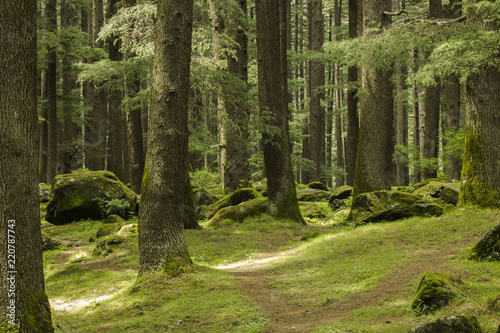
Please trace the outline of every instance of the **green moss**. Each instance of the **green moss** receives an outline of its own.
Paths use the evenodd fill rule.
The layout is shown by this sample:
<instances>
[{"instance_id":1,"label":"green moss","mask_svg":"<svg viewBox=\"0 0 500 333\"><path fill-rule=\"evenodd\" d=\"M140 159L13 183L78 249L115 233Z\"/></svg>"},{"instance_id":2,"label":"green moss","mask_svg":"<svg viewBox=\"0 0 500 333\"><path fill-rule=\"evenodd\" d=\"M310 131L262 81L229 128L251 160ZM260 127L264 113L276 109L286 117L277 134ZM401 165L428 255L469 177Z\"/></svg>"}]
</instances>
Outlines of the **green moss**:
<instances>
[{"instance_id":1,"label":"green moss","mask_svg":"<svg viewBox=\"0 0 500 333\"><path fill-rule=\"evenodd\" d=\"M178 277L182 274L193 270L190 259L189 261L184 258L180 256L167 256L164 260L162 271L172 278Z\"/></svg>"},{"instance_id":2,"label":"green moss","mask_svg":"<svg viewBox=\"0 0 500 333\"><path fill-rule=\"evenodd\" d=\"M98 241L93 251L92 252L92 256L96 257L105 256L113 252L119 244L120 245L125 239L125 237L123 237L116 235L110 235Z\"/></svg>"},{"instance_id":3,"label":"green moss","mask_svg":"<svg viewBox=\"0 0 500 333\"><path fill-rule=\"evenodd\" d=\"M47 296L44 290L40 290L34 293L29 299L25 313L22 317L20 323L20 332L41 333L49 333L54 332L51 319L50 312L49 301Z\"/></svg>"},{"instance_id":4,"label":"green moss","mask_svg":"<svg viewBox=\"0 0 500 333\"><path fill-rule=\"evenodd\" d=\"M303 235L300 240L302 241L306 241L310 239L316 238L322 235L322 232L318 231L311 231L313 232L309 232Z\"/></svg>"},{"instance_id":5,"label":"green moss","mask_svg":"<svg viewBox=\"0 0 500 333\"><path fill-rule=\"evenodd\" d=\"M8 320L6 319L0 323L0 332L5 333L19 333L17 326L9 324Z\"/></svg>"},{"instance_id":6,"label":"green moss","mask_svg":"<svg viewBox=\"0 0 500 333\"><path fill-rule=\"evenodd\" d=\"M145 193L146 189L150 179L148 167L148 161L146 157L143 177L141 185L141 194Z\"/></svg>"}]
</instances>

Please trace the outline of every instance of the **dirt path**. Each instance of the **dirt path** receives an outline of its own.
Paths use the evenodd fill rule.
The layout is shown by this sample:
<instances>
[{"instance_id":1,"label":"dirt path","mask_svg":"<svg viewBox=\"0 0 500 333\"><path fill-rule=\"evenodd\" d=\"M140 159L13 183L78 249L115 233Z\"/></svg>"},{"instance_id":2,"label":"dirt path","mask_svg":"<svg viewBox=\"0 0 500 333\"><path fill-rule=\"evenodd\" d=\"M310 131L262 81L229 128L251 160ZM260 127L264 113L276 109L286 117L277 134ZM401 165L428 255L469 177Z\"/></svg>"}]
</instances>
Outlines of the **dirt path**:
<instances>
[{"instance_id":1,"label":"dirt path","mask_svg":"<svg viewBox=\"0 0 500 333\"><path fill-rule=\"evenodd\" d=\"M266 267L268 262L281 259L291 255L291 251L260 254L255 260L227 266L221 266L218 268L233 274L239 284L241 291L257 304L261 309L269 315L270 323L266 328L265 332L279 333L298 332L309 332L317 327L331 323L341 321L354 310L370 306L377 306L380 300L385 300L400 296L409 296L408 286L409 282L425 273L442 270L444 263L453 255L469 244L474 239L470 239L449 246L423 252L416 255L415 259L411 263L388 275L381 279L379 286L371 290L349 295L341 299L328 301L326 305L307 311L293 304L280 296L278 290L268 287L273 278L267 274Z\"/></svg>"}]
</instances>

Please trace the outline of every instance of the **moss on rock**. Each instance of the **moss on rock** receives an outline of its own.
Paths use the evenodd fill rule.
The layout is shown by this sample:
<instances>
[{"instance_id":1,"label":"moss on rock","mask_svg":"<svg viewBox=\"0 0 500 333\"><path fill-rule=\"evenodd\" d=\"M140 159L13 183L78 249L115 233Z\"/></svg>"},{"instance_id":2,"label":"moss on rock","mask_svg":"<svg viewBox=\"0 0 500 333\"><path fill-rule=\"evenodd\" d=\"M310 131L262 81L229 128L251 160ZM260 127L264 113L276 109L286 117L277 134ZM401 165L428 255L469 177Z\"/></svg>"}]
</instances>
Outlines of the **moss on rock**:
<instances>
[{"instance_id":1,"label":"moss on rock","mask_svg":"<svg viewBox=\"0 0 500 333\"><path fill-rule=\"evenodd\" d=\"M493 230L488 231L482 239L472 248L471 255L471 259L481 260L500 261L500 223L492 229Z\"/></svg>"},{"instance_id":2,"label":"moss on rock","mask_svg":"<svg viewBox=\"0 0 500 333\"><path fill-rule=\"evenodd\" d=\"M429 323L421 325L411 330L407 333L481 333L482 331L478 319L474 316L456 315L458 316L452 316L441 318L436 321Z\"/></svg>"},{"instance_id":3,"label":"moss on rock","mask_svg":"<svg viewBox=\"0 0 500 333\"><path fill-rule=\"evenodd\" d=\"M465 286L459 276L453 273L427 273L422 277L416 294L412 301L411 307L416 315L423 315L431 313L449 304L452 300L456 298L460 291Z\"/></svg>"},{"instance_id":4,"label":"moss on rock","mask_svg":"<svg viewBox=\"0 0 500 333\"><path fill-rule=\"evenodd\" d=\"M101 225L99 229L98 229L96 233L95 238L101 238L110 235L119 231L123 225L123 223L117 222L119 223L105 224Z\"/></svg>"},{"instance_id":5,"label":"moss on rock","mask_svg":"<svg viewBox=\"0 0 500 333\"><path fill-rule=\"evenodd\" d=\"M199 212L199 218L201 219L206 218L210 219L220 210L225 207L236 206L244 202L260 197L260 196L256 189L252 188L244 188L235 191L219 200L211 205L207 207L203 210Z\"/></svg>"},{"instance_id":6,"label":"moss on rock","mask_svg":"<svg viewBox=\"0 0 500 333\"><path fill-rule=\"evenodd\" d=\"M318 203L312 202L314 203L310 203L298 205L303 216L307 218L324 218L328 215L327 209L326 209Z\"/></svg>"},{"instance_id":7,"label":"moss on rock","mask_svg":"<svg viewBox=\"0 0 500 333\"><path fill-rule=\"evenodd\" d=\"M302 189L298 191L297 192L297 197L298 201L316 202L321 201L327 201L332 193L329 191L322 190L318 189L308 188L306 189Z\"/></svg>"},{"instance_id":8,"label":"moss on rock","mask_svg":"<svg viewBox=\"0 0 500 333\"><path fill-rule=\"evenodd\" d=\"M125 239L125 237L123 237L116 235L109 235L104 238L98 241L93 251L92 252L92 256L96 257L105 256L113 252L119 244L120 245Z\"/></svg>"},{"instance_id":9,"label":"moss on rock","mask_svg":"<svg viewBox=\"0 0 500 333\"><path fill-rule=\"evenodd\" d=\"M267 198L257 198L252 200L244 202L236 206L231 206L223 208L220 210L209 220L208 225L213 226L220 226L226 224L227 221L235 221L240 223L244 221L245 218L262 214L266 212Z\"/></svg>"},{"instance_id":10,"label":"moss on rock","mask_svg":"<svg viewBox=\"0 0 500 333\"><path fill-rule=\"evenodd\" d=\"M84 219L100 219L112 214L116 213L125 218L135 213L136 207L137 195L123 183L118 180L114 174L108 171L87 171L74 173L59 175L54 178L50 199L47 208L46 220L52 224L61 225Z\"/></svg>"},{"instance_id":11,"label":"moss on rock","mask_svg":"<svg viewBox=\"0 0 500 333\"><path fill-rule=\"evenodd\" d=\"M316 181L308 184L307 185L308 188L317 189L325 191L329 191L329 189L324 183L317 181Z\"/></svg>"}]
</instances>

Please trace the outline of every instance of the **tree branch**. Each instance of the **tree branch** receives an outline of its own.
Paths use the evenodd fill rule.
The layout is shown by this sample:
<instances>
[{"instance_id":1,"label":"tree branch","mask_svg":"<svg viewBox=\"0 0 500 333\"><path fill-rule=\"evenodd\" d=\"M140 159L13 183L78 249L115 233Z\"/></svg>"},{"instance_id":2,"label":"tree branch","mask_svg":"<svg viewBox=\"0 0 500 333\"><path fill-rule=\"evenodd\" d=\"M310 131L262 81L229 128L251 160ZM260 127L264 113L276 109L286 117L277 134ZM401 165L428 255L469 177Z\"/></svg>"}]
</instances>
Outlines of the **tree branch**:
<instances>
[{"instance_id":1,"label":"tree branch","mask_svg":"<svg viewBox=\"0 0 500 333\"><path fill-rule=\"evenodd\" d=\"M393 12L383 11L383 15L392 16L398 16L404 13L407 14L409 13L405 10L399 10L401 11Z\"/></svg>"}]
</instances>

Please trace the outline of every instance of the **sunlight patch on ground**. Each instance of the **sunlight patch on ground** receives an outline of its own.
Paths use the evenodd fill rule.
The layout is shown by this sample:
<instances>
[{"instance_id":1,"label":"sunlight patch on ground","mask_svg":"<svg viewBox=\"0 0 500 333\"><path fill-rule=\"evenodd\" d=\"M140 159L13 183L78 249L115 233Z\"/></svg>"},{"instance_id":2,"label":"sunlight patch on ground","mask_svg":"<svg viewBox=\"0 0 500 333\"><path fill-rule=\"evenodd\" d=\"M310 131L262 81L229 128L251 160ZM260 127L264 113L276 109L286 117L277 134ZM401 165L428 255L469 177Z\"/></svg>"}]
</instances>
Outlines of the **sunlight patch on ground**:
<instances>
[{"instance_id":1,"label":"sunlight patch on ground","mask_svg":"<svg viewBox=\"0 0 500 333\"><path fill-rule=\"evenodd\" d=\"M101 301L106 300L117 294L115 294L99 296L100 297L85 298L77 299L79 300L70 301L64 298L55 298L50 300L50 306L52 310L59 311L63 311L72 313L80 310L93 304L98 303Z\"/></svg>"}]
</instances>

